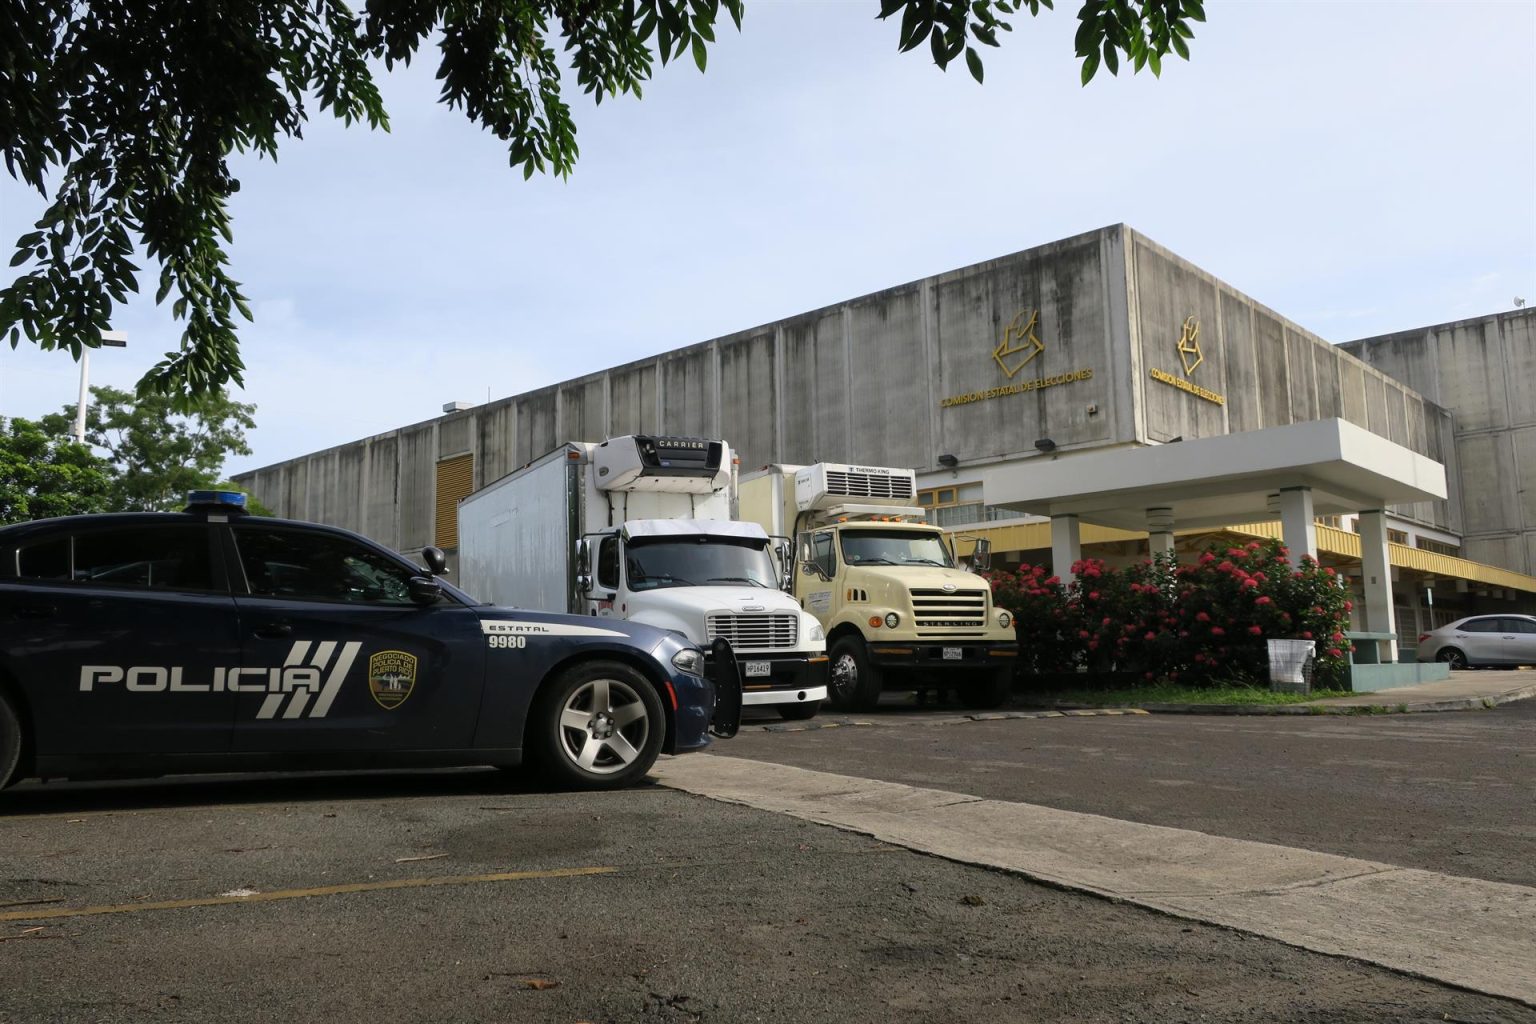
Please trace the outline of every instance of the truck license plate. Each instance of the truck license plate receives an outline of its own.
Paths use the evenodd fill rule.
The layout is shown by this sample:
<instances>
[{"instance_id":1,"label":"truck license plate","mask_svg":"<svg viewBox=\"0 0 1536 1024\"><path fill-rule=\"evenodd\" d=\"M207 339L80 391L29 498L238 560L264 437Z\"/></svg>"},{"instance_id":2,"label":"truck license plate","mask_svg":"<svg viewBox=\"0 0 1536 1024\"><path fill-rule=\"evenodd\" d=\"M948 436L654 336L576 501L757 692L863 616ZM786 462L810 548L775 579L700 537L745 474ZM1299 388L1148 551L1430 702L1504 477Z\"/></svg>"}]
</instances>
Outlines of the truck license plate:
<instances>
[{"instance_id":1,"label":"truck license plate","mask_svg":"<svg viewBox=\"0 0 1536 1024\"><path fill-rule=\"evenodd\" d=\"M749 678L756 677L766 677L771 675L771 662L767 661L747 661L743 663L743 672L744 676Z\"/></svg>"},{"instance_id":2,"label":"truck license plate","mask_svg":"<svg viewBox=\"0 0 1536 1024\"><path fill-rule=\"evenodd\" d=\"M959 647L944 647L942 651L942 660L961 660L963 655L963 650Z\"/></svg>"}]
</instances>

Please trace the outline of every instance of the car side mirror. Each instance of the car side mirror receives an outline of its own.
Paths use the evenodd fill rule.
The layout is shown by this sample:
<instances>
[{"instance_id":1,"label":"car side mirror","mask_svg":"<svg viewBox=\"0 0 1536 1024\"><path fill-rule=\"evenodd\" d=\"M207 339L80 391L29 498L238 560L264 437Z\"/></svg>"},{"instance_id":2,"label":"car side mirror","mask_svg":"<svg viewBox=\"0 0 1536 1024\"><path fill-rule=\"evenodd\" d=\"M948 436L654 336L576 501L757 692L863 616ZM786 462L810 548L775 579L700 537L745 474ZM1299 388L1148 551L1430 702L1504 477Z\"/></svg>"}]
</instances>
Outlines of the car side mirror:
<instances>
[{"instance_id":1,"label":"car side mirror","mask_svg":"<svg viewBox=\"0 0 1536 1024\"><path fill-rule=\"evenodd\" d=\"M439 548L435 546L428 546L423 548L421 555L428 569L433 576L439 576L447 573L447 561L445 553Z\"/></svg>"},{"instance_id":2,"label":"car side mirror","mask_svg":"<svg viewBox=\"0 0 1536 1024\"><path fill-rule=\"evenodd\" d=\"M427 605L435 604L443 598L443 587L436 578L428 576L417 576L410 579L408 584L410 597L416 604Z\"/></svg>"}]
</instances>

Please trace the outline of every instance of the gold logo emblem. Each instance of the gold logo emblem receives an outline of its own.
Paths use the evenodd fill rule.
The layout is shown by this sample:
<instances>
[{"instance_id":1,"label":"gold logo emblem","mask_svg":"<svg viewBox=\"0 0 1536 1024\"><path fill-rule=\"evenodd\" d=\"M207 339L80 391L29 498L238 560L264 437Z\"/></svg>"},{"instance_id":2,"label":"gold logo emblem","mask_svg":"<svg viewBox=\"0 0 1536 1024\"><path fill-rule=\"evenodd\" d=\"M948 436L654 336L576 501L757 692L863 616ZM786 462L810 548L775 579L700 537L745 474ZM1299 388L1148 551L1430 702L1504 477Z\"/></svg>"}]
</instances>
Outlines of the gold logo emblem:
<instances>
[{"instance_id":1,"label":"gold logo emblem","mask_svg":"<svg viewBox=\"0 0 1536 1024\"><path fill-rule=\"evenodd\" d=\"M406 652L390 650L378 652L370 657L368 677L369 688L374 700L384 709L394 709L406 700L413 691L417 672L417 657Z\"/></svg>"},{"instance_id":2,"label":"gold logo emblem","mask_svg":"<svg viewBox=\"0 0 1536 1024\"><path fill-rule=\"evenodd\" d=\"M1038 310L1027 310L1016 315L1005 328L1002 339L993 352L993 357L1007 378L1012 379L1034 358L1044 351L1045 346L1035 333L1038 322ZM1023 354L1023 359L1016 361L1012 358Z\"/></svg>"},{"instance_id":3,"label":"gold logo emblem","mask_svg":"<svg viewBox=\"0 0 1536 1024\"><path fill-rule=\"evenodd\" d=\"M1193 315L1189 315L1183 323L1177 348L1182 362L1184 374L1187 378L1204 361L1199 342L1199 320Z\"/></svg>"}]
</instances>

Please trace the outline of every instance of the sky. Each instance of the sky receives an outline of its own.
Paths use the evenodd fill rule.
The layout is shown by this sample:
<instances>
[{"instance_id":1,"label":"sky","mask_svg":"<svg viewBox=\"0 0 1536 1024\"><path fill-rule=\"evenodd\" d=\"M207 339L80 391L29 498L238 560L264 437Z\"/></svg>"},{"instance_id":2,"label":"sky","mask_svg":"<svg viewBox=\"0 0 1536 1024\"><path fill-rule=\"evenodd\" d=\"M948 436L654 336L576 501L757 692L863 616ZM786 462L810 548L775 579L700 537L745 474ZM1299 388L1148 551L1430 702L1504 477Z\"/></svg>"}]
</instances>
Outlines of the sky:
<instances>
[{"instance_id":1,"label":"sky","mask_svg":"<svg viewBox=\"0 0 1536 1024\"><path fill-rule=\"evenodd\" d=\"M483 403L1121 221L1318 334L1335 342L1509 310L1517 295L1536 301L1536 2L1278 2L1210 0L1187 62L1169 59L1161 76L1100 73L1085 89L1072 53L1077 0L1017 20L977 86L959 61L942 74L925 52L896 53L898 23L875 21L879 0L749 0L742 33L725 28L702 76L689 60L660 70L643 97L592 102L571 89L582 156L569 180L521 176L496 140L439 103L430 60L381 78L393 131L370 132L315 113L303 139L286 142L276 163L238 156L232 269L256 315L240 332L246 375L236 399L257 405L251 456L231 458L225 470L237 473L433 417L451 400ZM113 320L129 346L95 353L90 382L128 388L180 339L180 325L153 302L156 272ZM36 416L75 401L80 370L67 353L41 353L28 343L0 350L0 416ZM0 240L22 235L44 208L38 195L0 175Z\"/></svg>"}]
</instances>

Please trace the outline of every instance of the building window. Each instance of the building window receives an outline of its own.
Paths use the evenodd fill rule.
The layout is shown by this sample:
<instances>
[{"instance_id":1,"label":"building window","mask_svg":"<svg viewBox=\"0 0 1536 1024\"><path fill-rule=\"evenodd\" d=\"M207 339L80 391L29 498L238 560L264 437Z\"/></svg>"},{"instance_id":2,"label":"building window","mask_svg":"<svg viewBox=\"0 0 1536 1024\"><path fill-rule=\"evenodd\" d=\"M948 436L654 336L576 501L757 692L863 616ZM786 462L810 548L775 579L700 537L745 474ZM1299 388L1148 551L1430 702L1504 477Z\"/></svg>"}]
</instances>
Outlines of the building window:
<instances>
[{"instance_id":1,"label":"building window","mask_svg":"<svg viewBox=\"0 0 1536 1024\"><path fill-rule=\"evenodd\" d=\"M1406 531L1391 529L1390 528L1386 531L1388 542L1402 545L1406 545L1410 542Z\"/></svg>"},{"instance_id":2,"label":"building window","mask_svg":"<svg viewBox=\"0 0 1536 1024\"><path fill-rule=\"evenodd\" d=\"M917 494L919 505L926 507L941 507L956 504L957 500L957 489L953 487L922 489Z\"/></svg>"},{"instance_id":3,"label":"building window","mask_svg":"<svg viewBox=\"0 0 1536 1024\"><path fill-rule=\"evenodd\" d=\"M1460 558L1460 546L1421 537L1416 537L1415 542L1417 547L1422 550Z\"/></svg>"},{"instance_id":4,"label":"building window","mask_svg":"<svg viewBox=\"0 0 1536 1024\"><path fill-rule=\"evenodd\" d=\"M435 545L441 548L450 549L456 548L458 543L457 520L457 505L473 491L474 463L473 454L467 453L438 461L436 468L435 535Z\"/></svg>"}]
</instances>

